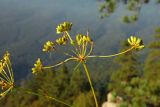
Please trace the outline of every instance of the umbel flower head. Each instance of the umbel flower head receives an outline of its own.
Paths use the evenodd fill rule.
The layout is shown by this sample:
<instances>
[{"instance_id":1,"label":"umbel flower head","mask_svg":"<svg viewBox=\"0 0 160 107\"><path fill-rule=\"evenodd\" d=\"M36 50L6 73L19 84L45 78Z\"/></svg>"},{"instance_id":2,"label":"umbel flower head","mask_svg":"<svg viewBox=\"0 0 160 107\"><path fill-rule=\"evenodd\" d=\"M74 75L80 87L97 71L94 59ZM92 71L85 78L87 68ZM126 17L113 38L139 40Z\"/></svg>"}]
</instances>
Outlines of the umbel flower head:
<instances>
[{"instance_id":1,"label":"umbel flower head","mask_svg":"<svg viewBox=\"0 0 160 107\"><path fill-rule=\"evenodd\" d=\"M92 42L90 37L88 35L86 36L87 35L78 34L76 37L76 41L78 45L81 45L85 43Z\"/></svg>"},{"instance_id":2,"label":"umbel flower head","mask_svg":"<svg viewBox=\"0 0 160 107\"><path fill-rule=\"evenodd\" d=\"M139 50L144 48L144 45L142 39L138 38L134 36L130 36L132 37L128 38L128 43L134 48Z\"/></svg>"},{"instance_id":3,"label":"umbel flower head","mask_svg":"<svg viewBox=\"0 0 160 107\"><path fill-rule=\"evenodd\" d=\"M55 43L51 41L47 41L44 45L43 50L45 52L50 52L55 50Z\"/></svg>"},{"instance_id":4,"label":"umbel flower head","mask_svg":"<svg viewBox=\"0 0 160 107\"><path fill-rule=\"evenodd\" d=\"M57 34L59 34L66 31L70 31L72 26L72 23L70 22L65 22L57 26L56 31L57 29Z\"/></svg>"},{"instance_id":5,"label":"umbel flower head","mask_svg":"<svg viewBox=\"0 0 160 107\"><path fill-rule=\"evenodd\" d=\"M32 73L34 74L38 72L42 72L43 70L43 66L41 61L39 57L38 59L34 65L34 68L32 68Z\"/></svg>"},{"instance_id":6,"label":"umbel flower head","mask_svg":"<svg viewBox=\"0 0 160 107\"><path fill-rule=\"evenodd\" d=\"M66 45L67 41L68 41L68 37L65 35L63 36L62 37L57 39L56 42L58 45Z\"/></svg>"},{"instance_id":7,"label":"umbel flower head","mask_svg":"<svg viewBox=\"0 0 160 107\"><path fill-rule=\"evenodd\" d=\"M0 94L0 98L2 98L6 96L6 94L12 90L14 86L14 79L12 67L11 68L10 56L9 52L5 52L7 53L5 54L0 62L0 88L1 86Z\"/></svg>"}]
</instances>

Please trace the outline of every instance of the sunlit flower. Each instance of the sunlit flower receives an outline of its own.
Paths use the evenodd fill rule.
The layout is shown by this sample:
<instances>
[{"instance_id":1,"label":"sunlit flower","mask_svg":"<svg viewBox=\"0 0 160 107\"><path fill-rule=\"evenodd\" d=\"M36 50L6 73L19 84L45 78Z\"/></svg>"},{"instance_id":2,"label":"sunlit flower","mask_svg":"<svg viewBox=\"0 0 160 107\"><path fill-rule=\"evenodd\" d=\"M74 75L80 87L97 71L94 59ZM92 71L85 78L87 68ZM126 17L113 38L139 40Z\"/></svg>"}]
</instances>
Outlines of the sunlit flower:
<instances>
[{"instance_id":1,"label":"sunlit flower","mask_svg":"<svg viewBox=\"0 0 160 107\"><path fill-rule=\"evenodd\" d=\"M5 61L9 61L10 54L7 50L3 58Z\"/></svg>"},{"instance_id":2,"label":"sunlit flower","mask_svg":"<svg viewBox=\"0 0 160 107\"><path fill-rule=\"evenodd\" d=\"M44 52L48 52L56 50L55 49L55 44L51 41L47 41L44 45L43 50Z\"/></svg>"},{"instance_id":3,"label":"sunlit flower","mask_svg":"<svg viewBox=\"0 0 160 107\"><path fill-rule=\"evenodd\" d=\"M78 34L76 37L76 41L78 45L81 45L82 44L83 36L84 35Z\"/></svg>"},{"instance_id":4,"label":"sunlit flower","mask_svg":"<svg viewBox=\"0 0 160 107\"><path fill-rule=\"evenodd\" d=\"M83 34L78 34L76 37L76 41L78 45L82 45L84 43L91 42L91 40L90 36L82 35Z\"/></svg>"},{"instance_id":5,"label":"sunlit flower","mask_svg":"<svg viewBox=\"0 0 160 107\"><path fill-rule=\"evenodd\" d=\"M56 31L57 29L57 34L59 34L66 31L70 31L72 26L72 23L70 22L65 22L57 26Z\"/></svg>"},{"instance_id":6,"label":"sunlit flower","mask_svg":"<svg viewBox=\"0 0 160 107\"><path fill-rule=\"evenodd\" d=\"M5 64L1 61L0 62L0 73L3 69Z\"/></svg>"},{"instance_id":7,"label":"sunlit flower","mask_svg":"<svg viewBox=\"0 0 160 107\"><path fill-rule=\"evenodd\" d=\"M142 39L138 38L134 36L130 36L132 37L128 38L128 42L130 45L136 49L143 49L144 47L144 45Z\"/></svg>"},{"instance_id":8,"label":"sunlit flower","mask_svg":"<svg viewBox=\"0 0 160 107\"><path fill-rule=\"evenodd\" d=\"M43 66L41 61L39 57L38 59L34 65L34 68L32 68L32 73L34 74L38 72L42 72L43 70Z\"/></svg>"},{"instance_id":9,"label":"sunlit flower","mask_svg":"<svg viewBox=\"0 0 160 107\"><path fill-rule=\"evenodd\" d=\"M57 44L62 45L66 45L67 41L68 41L68 37L64 35L63 37L57 39L56 42Z\"/></svg>"},{"instance_id":10,"label":"sunlit flower","mask_svg":"<svg viewBox=\"0 0 160 107\"><path fill-rule=\"evenodd\" d=\"M0 88L1 86L0 98L6 97L4 96L13 89L14 83L13 71L11 65L10 59L10 55L9 52L5 52L7 53L3 56L3 58L0 62L0 75L1 73L0 78Z\"/></svg>"}]
</instances>

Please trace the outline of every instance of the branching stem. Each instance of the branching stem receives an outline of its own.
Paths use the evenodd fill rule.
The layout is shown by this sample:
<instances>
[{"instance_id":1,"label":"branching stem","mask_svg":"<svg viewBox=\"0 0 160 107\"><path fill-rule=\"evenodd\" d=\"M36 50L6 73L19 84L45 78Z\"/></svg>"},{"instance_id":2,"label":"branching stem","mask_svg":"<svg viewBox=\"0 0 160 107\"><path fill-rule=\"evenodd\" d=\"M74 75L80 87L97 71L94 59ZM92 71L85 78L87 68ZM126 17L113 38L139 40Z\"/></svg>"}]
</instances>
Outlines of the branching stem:
<instances>
[{"instance_id":1,"label":"branching stem","mask_svg":"<svg viewBox=\"0 0 160 107\"><path fill-rule=\"evenodd\" d=\"M116 56L121 55L130 51L134 49L134 47L132 47L122 52L115 54L103 56L94 55L90 56L86 56L89 58L108 58Z\"/></svg>"},{"instance_id":2,"label":"branching stem","mask_svg":"<svg viewBox=\"0 0 160 107\"><path fill-rule=\"evenodd\" d=\"M69 61L70 60L76 60L78 58L69 58L59 63L52 66L50 66L42 67L45 69L53 68L61 65Z\"/></svg>"}]
</instances>

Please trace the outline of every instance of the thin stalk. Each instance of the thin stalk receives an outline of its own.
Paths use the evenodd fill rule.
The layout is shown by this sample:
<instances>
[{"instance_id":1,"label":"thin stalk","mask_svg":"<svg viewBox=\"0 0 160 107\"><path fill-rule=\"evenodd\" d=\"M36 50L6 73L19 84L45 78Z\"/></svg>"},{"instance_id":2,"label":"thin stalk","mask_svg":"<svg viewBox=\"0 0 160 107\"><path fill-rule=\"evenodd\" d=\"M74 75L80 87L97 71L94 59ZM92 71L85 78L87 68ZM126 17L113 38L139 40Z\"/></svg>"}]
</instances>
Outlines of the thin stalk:
<instances>
[{"instance_id":1,"label":"thin stalk","mask_svg":"<svg viewBox=\"0 0 160 107\"><path fill-rule=\"evenodd\" d=\"M4 78L5 80L6 78L6 82L7 80L10 84L11 82L11 80L10 79L6 73L7 72L3 69L0 73Z\"/></svg>"},{"instance_id":2,"label":"thin stalk","mask_svg":"<svg viewBox=\"0 0 160 107\"><path fill-rule=\"evenodd\" d=\"M68 32L67 30L66 32L65 32L70 40L70 43L74 42L69 33ZM78 50L75 45L76 44L72 44L76 51L78 52Z\"/></svg>"},{"instance_id":3,"label":"thin stalk","mask_svg":"<svg viewBox=\"0 0 160 107\"><path fill-rule=\"evenodd\" d=\"M94 100L95 100L96 107L98 107L98 103L95 92L92 82L90 76L86 63L83 63L83 68L84 66L85 72L86 74L91 88L93 96L94 96Z\"/></svg>"},{"instance_id":4,"label":"thin stalk","mask_svg":"<svg viewBox=\"0 0 160 107\"><path fill-rule=\"evenodd\" d=\"M12 78L14 83L14 81L13 77L14 77L12 66L10 59L8 61L11 72Z\"/></svg>"},{"instance_id":5,"label":"thin stalk","mask_svg":"<svg viewBox=\"0 0 160 107\"><path fill-rule=\"evenodd\" d=\"M8 88L6 91L5 91L1 93L0 94L0 99L4 97L8 92L12 90L13 87Z\"/></svg>"},{"instance_id":6,"label":"thin stalk","mask_svg":"<svg viewBox=\"0 0 160 107\"><path fill-rule=\"evenodd\" d=\"M81 63L82 62L79 62L74 69L75 72L79 66Z\"/></svg>"},{"instance_id":7,"label":"thin stalk","mask_svg":"<svg viewBox=\"0 0 160 107\"><path fill-rule=\"evenodd\" d=\"M78 57L79 56L79 52L77 50L77 52L73 50L71 50L74 54L75 55Z\"/></svg>"},{"instance_id":8,"label":"thin stalk","mask_svg":"<svg viewBox=\"0 0 160 107\"><path fill-rule=\"evenodd\" d=\"M86 54L88 42L86 42L85 44L84 55L83 53L84 57Z\"/></svg>"},{"instance_id":9,"label":"thin stalk","mask_svg":"<svg viewBox=\"0 0 160 107\"><path fill-rule=\"evenodd\" d=\"M85 48L84 43L83 41L82 47L82 51L81 55L84 56L84 50Z\"/></svg>"},{"instance_id":10,"label":"thin stalk","mask_svg":"<svg viewBox=\"0 0 160 107\"><path fill-rule=\"evenodd\" d=\"M72 107L72 106L60 100L50 96L46 95L42 95L34 92L28 91L26 92L33 95L42 96L43 97L44 96L49 99L53 100L64 105L69 106L67 107Z\"/></svg>"},{"instance_id":11,"label":"thin stalk","mask_svg":"<svg viewBox=\"0 0 160 107\"><path fill-rule=\"evenodd\" d=\"M74 41L73 40L68 32L67 31L65 32L70 40L70 41Z\"/></svg>"},{"instance_id":12,"label":"thin stalk","mask_svg":"<svg viewBox=\"0 0 160 107\"><path fill-rule=\"evenodd\" d=\"M90 49L87 55L85 56L88 57L92 52L93 48L93 44L91 44Z\"/></svg>"},{"instance_id":13,"label":"thin stalk","mask_svg":"<svg viewBox=\"0 0 160 107\"><path fill-rule=\"evenodd\" d=\"M59 63L52 66L47 66L43 68L46 69L47 69L56 67L61 65L65 63L70 60L76 59L78 58L69 58Z\"/></svg>"},{"instance_id":14,"label":"thin stalk","mask_svg":"<svg viewBox=\"0 0 160 107\"><path fill-rule=\"evenodd\" d=\"M75 57L74 56L69 54L65 52L64 51L64 55L71 57Z\"/></svg>"},{"instance_id":15,"label":"thin stalk","mask_svg":"<svg viewBox=\"0 0 160 107\"><path fill-rule=\"evenodd\" d=\"M11 71L11 67L9 67L8 63L6 63L8 71L9 76L12 82L13 81L14 81L12 73L14 71Z\"/></svg>"},{"instance_id":16,"label":"thin stalk","mask_svg":"<svg viewBox=\"0 0 160 107\"><path fill-rule=\"evenodd\" d=\"M19 88L17 89L22 89L23 90L29 94L36 95L36 96L45 97L49 99L53 100L64 105L68 106L69 107L74 107L56 98L49 96L45 94L41 94L33 92L29 90L27 90L23 88Z\"/></svg>"},{"instance_id":17,"label":"thin stalk","mask_svg":"<svg viewBox=\"0 0 160 107\"><path fill-rule=\"evenodd\" d=\"M86 57L93 58L108 58L116 56L121 55L130 51L135 48L133 47L130 48L122 52L115 54L103 56L94 55L92 56L88 56Z\"/></svg>"},{"instance_id":18,"label":"thin stalk","mask_svg":"<svg viewBox=\"0 0 160 107\"><path fill-rule=\"evenodd\" d=\"M0 80L2 80L6 82L8 84L10 84L10 82L5 79L1 77L0 76Z\"/></svg>"}]
</instances>

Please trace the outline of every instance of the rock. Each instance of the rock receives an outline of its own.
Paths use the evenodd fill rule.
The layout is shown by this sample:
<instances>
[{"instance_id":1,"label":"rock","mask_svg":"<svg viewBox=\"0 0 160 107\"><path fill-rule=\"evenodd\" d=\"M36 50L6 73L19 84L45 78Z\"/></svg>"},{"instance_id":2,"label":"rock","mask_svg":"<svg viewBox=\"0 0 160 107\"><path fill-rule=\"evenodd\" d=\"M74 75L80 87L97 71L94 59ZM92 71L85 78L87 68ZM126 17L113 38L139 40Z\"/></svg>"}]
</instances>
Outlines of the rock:
<instances>
[{"instance_id":1,"label":"rock","mask_svg":"<svg viewBox=\"0 0 160 107\"><path fill-rule=\"evenodd\" d=\"M108 102L106 102L102 104L102 107L118 107L116 103Z\"/></svg>"},{"instance_id":2,"label":"rock","mask_svg":"<svg viewBox=\"0 0 160 107\"><path fill-rule=\"evenodd\" d=\"M102 107L120 107L120 105L123 101L123 98L119 96L116 96L116 97L112 95L114 94L110 93L112 92L108 93L107 97L107 101L102 104Z\"/></svg>"}]
</instances>

